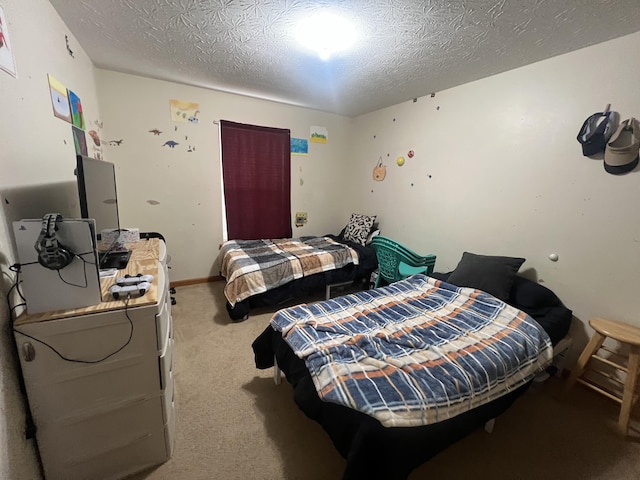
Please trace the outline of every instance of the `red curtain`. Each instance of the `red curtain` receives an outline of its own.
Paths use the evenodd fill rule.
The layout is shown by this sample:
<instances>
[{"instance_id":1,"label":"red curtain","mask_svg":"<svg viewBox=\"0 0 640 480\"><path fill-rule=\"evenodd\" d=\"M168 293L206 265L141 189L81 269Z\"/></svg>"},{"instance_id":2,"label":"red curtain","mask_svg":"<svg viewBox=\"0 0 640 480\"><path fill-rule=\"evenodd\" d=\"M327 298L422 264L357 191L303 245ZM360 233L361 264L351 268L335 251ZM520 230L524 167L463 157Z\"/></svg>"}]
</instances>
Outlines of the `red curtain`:
<instances>
[{"instance_id":1,"label":"red curtain","mask_svg":"<svg viewBox=\"0 0 640 480\"><path fill-rule=\"evenodd\" d=\"M221 133L223 179L228 239L244 239L287 238L292 236L290 187L291 185L290 130L242 124L221 120Z\"/></svg>"}]
</instances>

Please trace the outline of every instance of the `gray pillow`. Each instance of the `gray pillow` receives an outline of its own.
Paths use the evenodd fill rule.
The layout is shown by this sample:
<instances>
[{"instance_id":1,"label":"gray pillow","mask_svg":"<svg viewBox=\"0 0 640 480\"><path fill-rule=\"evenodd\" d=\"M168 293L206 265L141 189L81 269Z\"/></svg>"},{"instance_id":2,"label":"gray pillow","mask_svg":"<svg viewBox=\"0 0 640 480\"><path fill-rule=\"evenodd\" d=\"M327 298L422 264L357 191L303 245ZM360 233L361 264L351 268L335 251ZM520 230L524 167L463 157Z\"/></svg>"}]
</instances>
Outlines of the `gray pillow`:
<instances>
[{"instance_id":1,"label":"gray pillow","mask_svg":"<svg viewBox=\"0 0 640 480\"><path fill-rule=\"evenodd\" d=\"M455 269L448 278L448 283L463 287L469 287L482 290L504 301L509 298L510 290L520 266L525 262L524 258L478 255L464 251L462 258Z\"/></svg>"}]
</instances>

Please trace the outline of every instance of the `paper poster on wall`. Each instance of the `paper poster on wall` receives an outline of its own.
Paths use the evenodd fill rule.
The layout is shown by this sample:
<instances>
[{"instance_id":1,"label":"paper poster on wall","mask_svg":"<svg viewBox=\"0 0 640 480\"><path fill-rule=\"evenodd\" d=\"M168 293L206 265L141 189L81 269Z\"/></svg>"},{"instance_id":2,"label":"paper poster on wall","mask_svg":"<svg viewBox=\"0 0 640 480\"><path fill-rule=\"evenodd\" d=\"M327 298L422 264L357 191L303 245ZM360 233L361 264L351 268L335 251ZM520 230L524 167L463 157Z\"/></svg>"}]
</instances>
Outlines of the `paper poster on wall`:
<instances>
[{"instance_id":1,"label":"paper poster on wall","mask_svg":"<svg viewBox=\"0 0 640 480\"><path fill-rule=\"evenodd\" d=\"M48 74L48 78L53 108L55 116L71 123L71 113L67 91L66 87L63 85L50 74Z\"/></svg>"},{"instance_id":2,"label":"paper poster on wall","mask_svg":"<svg viewBox=\"0 0 640 480\"><path fill-rule=\"evenodd\" d=\"M314 143L328 143L328 132L326 127L316 126L312 126L310 130L310 141Z\"/></svg>"},{"instance_id":3,"label":"paper poster on wall","mask_svg":"<svg viewBox=\"0 0 640 480\"><path fill-rule=\"evenodd\" d=\"M308 216L307 212L296 212L295 219L295 225L296 227L300 227L304 226L307 222L308 220Z\"/></svg>"},{"instance_id":4,"label":"paper poster on wall","mask_svg":"<svg viewBox=\"0 0 640 480\"><path fill-rule=\"evenodd\" d=\"M86 138L84 130L81 129L75 126L72 126L73 137L74 139L74 143L76 155L83 155L87 156L88 154Z\"/></svg>"},{"instance_id":5,"label":"paper poster on wall","mask_svg":"<svg viewBox=\"0 0 640 480\"><path fill-rule=\"evenodd\" d=\"M291 137L291 155L308 155L308 139L295 138Z\"/></svg>"},{"instance_id":6,"label":"paper poster on wall","mask_svg":"<svg viewBox=\"0 0 640 480\"><path fill-rule=\"evenodd\" d=\"M0 68L14 77L17 76L15 61L9 37L8 26L7 21L2 7L0 4Z\"/></svg>"},{"instance_id":7,"label":"paper poster on wall","mask_svg":"<svg viewBox=\"0 0 640 480\"><path fill-rule=\"evenodd\" d=\"M75 126L84 130L86 128L81 101L79 97L72 91L68 89L68 94L71 111L72 123Z\"/></svg>"},{"instance_id":8,"label":"paper poster on wall","mask_svg":"<svg viewBox=\"0 0 640 480\"><path fill-rule=\"evenodd\" d=\"M199 104L200 103L176 100L173 99L169 101L170 104L171 120L175 122L198 124Z\"/></svg>"}]
</instances>

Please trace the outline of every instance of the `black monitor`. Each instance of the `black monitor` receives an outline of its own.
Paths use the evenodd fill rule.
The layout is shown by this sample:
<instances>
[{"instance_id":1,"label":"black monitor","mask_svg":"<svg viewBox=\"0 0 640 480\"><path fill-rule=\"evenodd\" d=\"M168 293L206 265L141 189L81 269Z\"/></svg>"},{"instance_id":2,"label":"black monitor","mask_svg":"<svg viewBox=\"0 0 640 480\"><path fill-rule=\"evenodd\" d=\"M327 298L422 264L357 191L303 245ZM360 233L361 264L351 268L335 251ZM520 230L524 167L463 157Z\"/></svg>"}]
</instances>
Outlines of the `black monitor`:
<instances>
[{"instance_id":1,"label":"black monitor","mask_svg":"<svg viewBox=\"0 0 640 480\"><path fill-rule=\"evenodd\" d=\"M95 220L96 232L98 239L102 230L120 230L116 183L115 167L112 163L91 158L87 156L77 155L76 172L81 214L82 218L90 218ZM111 245L103 243L103 247L99 253L100 269L113 268L125 268L129 259L131 251L116 249L117 245L115 240Z\"/></svg>"}]
</instances>

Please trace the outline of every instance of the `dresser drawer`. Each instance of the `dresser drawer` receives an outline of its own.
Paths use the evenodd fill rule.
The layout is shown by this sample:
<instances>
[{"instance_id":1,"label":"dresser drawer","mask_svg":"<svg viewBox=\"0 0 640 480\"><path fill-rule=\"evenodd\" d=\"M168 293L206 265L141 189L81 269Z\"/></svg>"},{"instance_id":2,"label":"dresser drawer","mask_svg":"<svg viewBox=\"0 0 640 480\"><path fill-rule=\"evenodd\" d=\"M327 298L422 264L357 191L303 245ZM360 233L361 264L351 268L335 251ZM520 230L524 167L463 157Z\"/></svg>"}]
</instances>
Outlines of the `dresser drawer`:
<instances>
[{"instance_id":1,"label":"dresser drawer","mask_svg":"<svg viewBox=\"0 0 640 480\"><path fill-rule=\"evenodd\" d=\"M32 413L37 422L62 417L90 406L99 406L127 397L156 393L160 388L160 379L157 373L156 330L152 309L145 315L136 315L133 309L128 312L131 322L126 318L123 310L108 313L22 326L20 330L50 345L67 358L86 361L90 363L64 361L52 349L16 331L15 336ZM30 353L26 355L27 345Z\"/></svg>"},{"instance_id":2,"label":"dresser drawer","mask_svg":"<svg viewBox=\"0 0 640 480\"><path fill-rule=\"evenodd\" d=\"M62 418L53 423L38 425L38 441L47 480L62 479L67 480L85 478L120 478L123 473L162 462L168 459L161 401L159 396L134 398L122 403L103 406L100 412L79 412L75 415Z\"/></svg>"}]
</instances>

